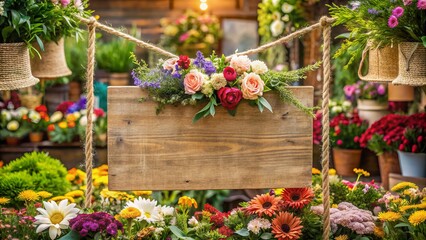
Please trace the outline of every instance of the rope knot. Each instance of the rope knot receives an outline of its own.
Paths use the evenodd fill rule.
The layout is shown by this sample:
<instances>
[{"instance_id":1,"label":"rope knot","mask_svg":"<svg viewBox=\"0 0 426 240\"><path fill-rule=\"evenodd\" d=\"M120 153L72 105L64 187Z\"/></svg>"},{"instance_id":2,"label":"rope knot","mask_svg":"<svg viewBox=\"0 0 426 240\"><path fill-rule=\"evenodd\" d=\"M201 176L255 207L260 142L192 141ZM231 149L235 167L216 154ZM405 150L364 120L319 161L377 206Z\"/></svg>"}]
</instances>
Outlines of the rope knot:
<instances>
[{"instance_id":1,"label":"rope knot","mask_svg":"<svg viewBox=\"0 0 426 240\"><path fill-rule=\"evenodd\" d=\"M97 20L96 19L96 18L92 16L92 17L89 18L89 20L88 25L93 26Z\"/></svg>"},{"instance_id":2,"label":"rope knot","mask_svg":"<svg viewBox=\"0 0 426 240\"><path fill-rule=\"evenodd\" d=\"M323 16L322 18L321 16L320 23L323 28L329 25L330 25L331 21L330 20L327 16Z\"/></svg>"}]
</instances>

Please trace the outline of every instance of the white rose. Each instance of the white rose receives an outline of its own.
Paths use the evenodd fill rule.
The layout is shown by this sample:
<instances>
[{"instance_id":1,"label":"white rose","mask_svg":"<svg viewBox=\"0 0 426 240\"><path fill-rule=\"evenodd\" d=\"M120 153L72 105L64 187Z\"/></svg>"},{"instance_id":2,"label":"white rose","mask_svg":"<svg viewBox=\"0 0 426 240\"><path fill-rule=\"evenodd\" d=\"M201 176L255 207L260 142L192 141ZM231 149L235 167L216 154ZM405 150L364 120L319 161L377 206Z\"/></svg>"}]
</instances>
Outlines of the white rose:
<instances>
[{"instance_id":1,"label":"white rose","mask_svg":"<svg viewBox=\"0 0 426 240\"><path fill-rule=\"evenodd\" d=\"M176 69L175 70L175 65L176 65L178 60L180 59L178 58L171 58L169 59L165 61L164 60L163 66L162 64L164 70L170 71L174 72Z\"/></svg>"},{"instance_id":2,"label":"white rose","mask_svg":"<svg viewBox=\"0 0 426 240\"><path fill-rule=\"evenodd\" d=\"M41 121L41 117L40 115L37 111L31 110L28 115L28 116L31 121L31 122L35 123L39 123L40 119Z\"/></svg>"},{"instance_id":3,"label":"white rose","mask_svg":"<svg viewBox=\"0 0 426 240\"><path fill-rule=\"evenodd\" d=\"M84 126L88 125L87 124L87 118L88 117L84 116L82 117L81 117L79 121L79 125Z\"/></svg>"},{"instance_id":4,"label":"white rose","mask_svg":"<svg viewBox=\"0 0 426 240\"><path fill-rule=\"evenodd\" d=\"M20 107L17 109L15 110L18 111L20 115L21 116L26 115L30 112L29 111L26 107Z\"/></svg>"},{"instance_id":5,"label":"white rose","mask_svg":"<svg viewBox=\"0 0 426 240\"><path fill-rule=\"evenodd\" d=\"M233 56L230 62L230 66L235 69L235 71L239 74L241 74L248 71L250 68L251 60L246 55L243 55L239 56Z\"/></svg>"},{"instance_id":6,"label":"white rose","mask_svg":"<svg viewBox=\"0 0 426 240\"><path fill-rule=\"evenodd\" d=\"M215 73L211 75L211 82L212 86L215 90L219 90L221 88L226 86L227 84L227 82L222 73Z\"/></svg>"},{"instance_id":7,"label":"white rose","mask_svg":"<svg viewBox=\"0 0 426 240\"><path fill-rule=\"evenodd\" d=\"M284 3L282 6L282 11L285 13L289 13L293 11L294 8L295 7L287 3Z\"/></svg>"},{"instance_id":8,"label":"white rose","mask_svg":"<svg viewBox=\"0 0 426 240\"><path fill-rule=\"evenodd\" d=\"M284 22L288 22L290 20L289 15L285 14L287 15L285 15L281 18Z\"/></svg>"},{"instance_id":9,"label":"white rose","mask_svg":"<svg viewBox=\"0 0 426 240\"><path fill-rule=\"evenodd\" d=\"M267 72L268 70L268 68L264 62L257 60L256 60L251 63L252 72L256 73L257 74L262 74Z\"/></svg>"},{"instance_id":10,"label":"white rose","mask_svg":"<svg viewBox=\"0 0 426 240\"><path fill-rule=\"evenodd\" d=\"M284 23L280 20L276 20L274 21L273 21L270 27L271 32L274 37L276 37L280 35L282 33L284 29Z\"/></svg>"},{"instance_id":11,"label":"white rose","mask_svg":"<svg viewBox=\"0 0 426 240\"><path fill-rule=\"evenodd\" d=\"M275 6L277 6L280 0L272 0L272 4Z\"/></svg>"}]
</instances>

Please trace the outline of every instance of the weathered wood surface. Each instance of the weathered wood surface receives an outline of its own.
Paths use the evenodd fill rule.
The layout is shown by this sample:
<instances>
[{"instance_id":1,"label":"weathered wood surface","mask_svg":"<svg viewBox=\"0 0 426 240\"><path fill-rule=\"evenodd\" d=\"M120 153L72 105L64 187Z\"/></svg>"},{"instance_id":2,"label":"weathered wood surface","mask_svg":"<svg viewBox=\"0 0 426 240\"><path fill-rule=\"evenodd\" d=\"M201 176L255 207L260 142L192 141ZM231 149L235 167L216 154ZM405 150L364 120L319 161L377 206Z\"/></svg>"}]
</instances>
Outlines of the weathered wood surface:
<instances>
[{"instance_id":1,"label":"weathered wood surface","mask_svg":"<svg viewBox=\"0 0 426 240\"><path fill-rule=\"evenodd\" d=\"M203 106L169 106L158 116L155 112L156 103L151 101L141 103L137 100L147 93L137 87L108 87L108 142L109 190L190 190L213 189L248 189L308 186L311 182L312 150L312 119L304 113L290 105L282 103L277 95L272 94L265 96L273 107L274 113L267 111L260 113L256 107L249 106L246 102L240 104L235 117L230 116L222 107L217 107L216 116L203 119L192 125L192 117ZM296 96L305 104L313 106L313 87L291 87Z\"/></svg>"}]
</instances>

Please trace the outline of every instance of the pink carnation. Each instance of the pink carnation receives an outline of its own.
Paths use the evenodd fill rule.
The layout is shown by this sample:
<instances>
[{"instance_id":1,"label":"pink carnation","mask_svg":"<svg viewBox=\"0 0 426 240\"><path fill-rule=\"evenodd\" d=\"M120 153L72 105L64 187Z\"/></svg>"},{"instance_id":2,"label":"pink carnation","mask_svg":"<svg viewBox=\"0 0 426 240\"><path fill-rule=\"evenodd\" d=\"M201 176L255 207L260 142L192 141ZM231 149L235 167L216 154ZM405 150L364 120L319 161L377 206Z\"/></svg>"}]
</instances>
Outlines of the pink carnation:
<instances>
[{"instance_id":1,"label":"pink carnation","mask_svg":"<svg viewBox=\"0 0 426 240\"><path fill-rule=\"evenodd\" d=\"M403 0L403 2L405 6L410 5L412 4L412 0Z\"/></svg>"},{"instance_id":2,"label":"pink carnation","mask_svg":"<svg viewBox=\"0 0 426 240\"><path fill-rule=\"evenodd\" d=\"M394 10L393 8L392 15L395 16L397 18L401 17L404 13L404 9L403 8L398 6L398 8L397 6Z\"/></svg>"},{"instance_id":3,"label":"pink carnation","mask_svg":"<svg viewBox=\"0 0 426 240\"><path fill-rule=\"evenodd\" d=\"M419 0L417 4L418 9L425 10L426 8L426 0Z\"/></svg>"},{"instance_id":4,"label":"pink carnation","mask_svg":"<svg viewBox=\"0 0 426 240\"><path fill-rule=\"evenodd\" d=\"M394 28L399 25L398 21L397 16L396 18L393 14L392 16L390 16L388 21L388 25L390 28Z\"/></svg>"},{"instance_id":5,"label":"pink carnation","mask_svg":"<svg viewBox=\"0 0 426 240\"><path fill-rule=\"evenodd\" d=\"M61 0L61 5L65 7L66 6L70 3L70 0Z\"/></svg>"},{"instance_id":6,"label":"pink carnation","mask_svg":"<svg viewBox=\"0 0 426 240\"><path fill-rule=\"evenodd\" d=\"M187 32L183 34L179 37L179 41L182 42L186 41L189 37L189 33Z\"/></svg>"}]
</instances>

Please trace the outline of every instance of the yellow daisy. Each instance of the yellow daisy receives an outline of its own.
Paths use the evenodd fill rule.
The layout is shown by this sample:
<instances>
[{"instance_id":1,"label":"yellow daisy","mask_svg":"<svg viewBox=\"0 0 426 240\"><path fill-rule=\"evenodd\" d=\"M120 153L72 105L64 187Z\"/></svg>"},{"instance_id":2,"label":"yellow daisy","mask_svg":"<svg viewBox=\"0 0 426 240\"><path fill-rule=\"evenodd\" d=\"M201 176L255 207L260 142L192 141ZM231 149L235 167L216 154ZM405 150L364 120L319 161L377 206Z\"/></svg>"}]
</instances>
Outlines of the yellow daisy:
<instances>
[{"instance_id":1,"label":"yellow daisy","mask_svg":"<svg viewBox=\"0 0 426 240\"><path fill-rule=\"evenodd\" d=\"M321 171L320 170L316 168L312 168L312 174L315 175L320 175L321 173Z\"/></svg>"},{"instance_id":2,"label":"yellow daisy","mask_svg":"<svg viewBox=\"0 0 426 240\"><path fill-rule=\"evenodd\" d=\"M39 199L39 196L35 191L31 190L25 190L21 192L20 192L17 198L22 201L27 201L31 202L36 201Z\"/></svg>"},{"instance_id":3,"label":"yellow daisy","mask_svg":"<svg viewBox=\"0 0 426 240\"><path fill-rule=\"evenodd\" d=\"M136 196L144 196L151 195L152 193L152 191L133 191L132 193Z\"/></svg>"},{"instance_id":4,"label":"yellow daisy","mask_svg":"<svg viewBox=\"0 0 426 240\"><path fill-rule=\"evenodd\" d=\"M67 199L70 203L74 203L75 201L75 199L71 197L67 196L57 196L52 198L48 201L53 201L57 203L62 201L63 200Z\"/></svg>"},{"instance_id":5,"label":"yellow daisy","mask_svg":"<svg viewBox=\"0 0 426 240\"><path fill-rule=\"evenodd\" d=\"M69 192L64 195L65 197L69 197L76 198L82 197L84 196L84 192L81 190L76 190Z\"/></svg>"},{"instance_id":6,"label":"yellow daisy","mask_svg":"<svg viewBox=\"0 0 426 240\"><path fill-rule=\"evenodd\" d=\"M40 196L40 197L44 199L49 198L52 196L52 193L45 191L40 191L36 193Z\"/></svg>"},{"instance_id":7,"label":"yellow daisy","mask_svg":"<svg viewBox=\"0 0 426 240\"><path fill-rule=\"evenodd\" d=\"M415 211L412 215L411 214L408 220L412 225L416 226L426 221L426 210Z\"/></svg>"},{"instance_id":8,"label":"yellow daisy","mask_svg":"<svg viewBox=\"0 0 426 240\"><path fill-rule=\"evenodd\" d=\"M10 202L10 199L5 197L0 197L0 205L2 205L6 204Z\"/></svg>"},{"instance_id":9,"label":"yellow daisy","mask_svg":"<svg viewBox=\"0 0 426 240\"><path fill-rule=\"evenodd\" d=\"M383 228L381 227L375 226L374 229L374 235L380 238L384 238L385 234Z\"/></svg>"},{"instance_id":10,"label":"yellow daisy","mask_svg":"<svg viewBox=\"0 0 426 240\"><path fill-rule=\"evenodd\" d=\"M120 211L120 216L125 219L133 219L141 216L142 212L141 214L140 210L134 207L128 207Z\"/></svg>"},{"instance_id":11,"label":"yellow daisy","mask_svg":"<svg viewBox=\"0 0 426 240\"><path fill-rule=\"evenodd\" d=\"M348 240L349 239L347 235L340 235L336 237L335 236L335 240Z\"/></svg>"},{"instance_id":12,"label":"yellow daisy","mask_svg":"<svg viewBox=\"0 0 426 240\"><path fill-rule=\"evenodd\" d=\"M378 216L378 219L382 221L388 221L393 222L391 221L396 221L401 218L401 214L399 213L394 212L390 211L386 212L380 212Z\"/></svg>"},{"instance_id":13,"label":"yellow daisy","mask_svg":"<svg viewBox=\"0 0 426 240\"><path fill-rule=\"evenodd\" d=\"M409 182L402 182L397 184L391 188L391 191L396 192L400 192L398 191L404 190L409 188L413 188L418 189L418 186L416 184Z\"/></svg>"},{"instance_id":14,"label":"yellow daisy","mask_svg":"<svg viewBox=\"0 0 426 240\"><path fill-rule=\"evenodd\" d=\"M418 204L414 205L410 205L402 206L398 209L402 212L404 212L411 209L426 209L426 202L425 202Z\"/></svg>"}]
</instances>

